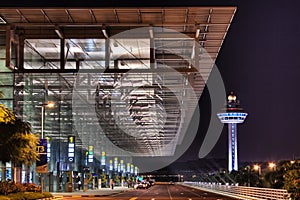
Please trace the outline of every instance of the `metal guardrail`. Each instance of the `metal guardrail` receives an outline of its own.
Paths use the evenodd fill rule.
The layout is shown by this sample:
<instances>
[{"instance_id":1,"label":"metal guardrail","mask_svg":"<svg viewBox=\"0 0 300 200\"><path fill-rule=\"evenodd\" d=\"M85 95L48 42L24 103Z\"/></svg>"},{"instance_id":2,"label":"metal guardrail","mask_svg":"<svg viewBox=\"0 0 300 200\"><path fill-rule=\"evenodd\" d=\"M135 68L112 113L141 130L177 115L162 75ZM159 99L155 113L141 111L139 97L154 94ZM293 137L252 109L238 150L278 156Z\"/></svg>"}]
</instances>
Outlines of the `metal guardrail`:
<instances>
[{"instance_id":1,"label":"metal guardrail","mask_svg":"<svg viewBox=\"0 0 300 200\"><path fill-rule=\"evenodd\" d=\"M253 187L238 186L230 185L222 185L214 183L192 182L184 182L184 185L192 186L192 187L210 192L219 194L239 199L256 200L290 200L290 194L286 191L288 190L280 189L263 188Z\"/></svg>"}]
</instances>

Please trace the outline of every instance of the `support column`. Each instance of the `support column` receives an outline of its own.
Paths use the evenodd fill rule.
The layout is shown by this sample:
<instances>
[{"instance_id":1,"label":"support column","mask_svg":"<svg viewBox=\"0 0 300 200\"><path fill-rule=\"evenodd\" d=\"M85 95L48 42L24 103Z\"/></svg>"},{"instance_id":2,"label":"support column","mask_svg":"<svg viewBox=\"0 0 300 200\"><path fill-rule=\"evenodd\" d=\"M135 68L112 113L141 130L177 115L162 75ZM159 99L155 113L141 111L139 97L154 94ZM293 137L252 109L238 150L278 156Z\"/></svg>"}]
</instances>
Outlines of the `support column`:
<instances>
[{"instance_id":1,"label":"support column","mask_svg":"<svg viewBox=\"0 0 300 200\"><path fill-rule=\"evenodd\" d=\"M237 144L237 127L236 123L229 123L228 126L228 167L229 171L235 170L236 172L238 169Z\"/></svg>"},{"instance_id":2,"label":"support column","mask_svg":"<svg viewBox=\"0 0 300 200\"><path fill-rule=\"evenodd\" d=\"M65 63L66 63L69 50L68 49L66 56L65 53L65 41L64 39L60 39L60 46L61 44L60 49L60 68L63 69L65 68Z\"/></svg>"},{"instance_id":3,"label":"support column","mask_svg":"<svg viewBox=\"0 0 300 200\"><path fill-rule=\"evenodd\" d=\"M105 69L108 69L109 68L110 56L110 41L111 40L107 39L105 41Z\"/></svg>"}]
</instances>

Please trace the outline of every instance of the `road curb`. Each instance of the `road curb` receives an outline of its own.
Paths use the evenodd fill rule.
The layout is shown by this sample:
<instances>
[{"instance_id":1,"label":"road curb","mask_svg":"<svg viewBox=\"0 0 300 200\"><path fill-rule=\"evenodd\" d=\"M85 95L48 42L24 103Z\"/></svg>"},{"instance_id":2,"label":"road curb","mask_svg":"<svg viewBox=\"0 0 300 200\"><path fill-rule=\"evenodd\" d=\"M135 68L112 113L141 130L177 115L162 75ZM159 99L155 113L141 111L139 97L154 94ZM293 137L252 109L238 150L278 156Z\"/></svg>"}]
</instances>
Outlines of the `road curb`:
<instances>
[{"instance_id":1,"label":"road curb","mask_svg":"<svg viewBox=\"0 0 300 200\"><path fill-rule=\"evenodd\" d=\"M53 194L54 198L56 199L66 197L76 198L85 197L103 197L110 196L122 193L128 191L126 190L122 190L124 191L111 192L113 193L105 194Z\"/></svg>"}]
</instances>

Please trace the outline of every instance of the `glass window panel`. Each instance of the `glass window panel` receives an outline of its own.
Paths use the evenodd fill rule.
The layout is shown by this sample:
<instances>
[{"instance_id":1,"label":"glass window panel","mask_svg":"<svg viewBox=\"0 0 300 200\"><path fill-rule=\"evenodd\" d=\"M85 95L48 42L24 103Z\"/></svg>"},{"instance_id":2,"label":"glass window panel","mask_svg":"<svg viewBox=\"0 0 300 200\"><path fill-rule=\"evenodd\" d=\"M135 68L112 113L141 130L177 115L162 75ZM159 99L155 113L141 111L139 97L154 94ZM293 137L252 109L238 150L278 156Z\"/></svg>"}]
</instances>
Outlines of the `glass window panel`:
<instances>
[{"instance_id":1,"label":"glass window panel","mask_svg":"<svg viewBox=\"0 0 300 200\"><path fill-rule=\"evenodd\" d=\"M65 65L65 69L76 69L76 62L75 61L73 62L67 62Z\"/></svg>"},{"instance_id":2,"label":"glass window panel","mask_svg":"<svg viewBox=\"0 0 300 200\"><path fill-rule=\"evenodd\" d=\"M0 85L0 90L3 94L2 100L3 99L13 99L13 87L1 87Z\"/></svg>"},{"instance_id":3,"label":"glass window panel","mask_svg":"<svg viewBox=\"0 0 300 200\"><path fill-rule=\"evenodd\" d=\"M13 85L13 74L11 73L0 73L0 85Z\"/></svg>"},{"instance_id":4,"label":"glass window panel","mask_svg":"<svg viewBox=\"0 0 300 200\"><path fill-rule=\"evenodd\" d=\"M5 47L0 47L0 58L6 58L6 51Z\"/></svg>"},{"instance_id":5,"label":"glass window panel","mask_svg":"<svg viewBox=\"0 0 300 200\"><path fill-rule=\"evenodd\" d=\"M27 69L55 69L59 68L60 52L60 40L58 39L27 39L26 41L25 39L24 54L24 68Z\"/></svg>"},{"instance_id":6,"label":"glass window panel","mask_svg":"<svg viewBox=\"0 0 300 200\"><path fill-rule=\"evenodd\" d=\"M5 46L6 42L6 32L0 32L0 45L1 45Z\"/></svg>"},{"instance_id":7,"label":"glass window panel","mask_svg":"<svg viewBox=\"0 0 300 200\"><path fill-rule=\"evenodd\" d=\"M4 60L0 60L0 72L11 72L11 70L10 69L6 67L6 61Z\"/></svg>"},{"instance_id":8,"label":"glass window panel","mask_svg":"<svg viewBox=\"0 0 300 200\"><path fill-rule=\"evenodd\" d=\"M14 66L14 68L17 64L16 65L17 61L17 55L16 57L17 53L17 48L16 43L15 45L12 41L11 46L11 56L10 60L11 58L10 62L11 66Z\"/></svg>"},{"instance_id":9,"label":"glass window panel","mask_svg":"<svg viewBox=\"0 0 300 200\"><path fill-rule=\"evenodd\" d=\"M0 99L0 104L1 104L5 105L8 109L13 110L13 100L8 100Z\"/></svg>"}]
</instances>

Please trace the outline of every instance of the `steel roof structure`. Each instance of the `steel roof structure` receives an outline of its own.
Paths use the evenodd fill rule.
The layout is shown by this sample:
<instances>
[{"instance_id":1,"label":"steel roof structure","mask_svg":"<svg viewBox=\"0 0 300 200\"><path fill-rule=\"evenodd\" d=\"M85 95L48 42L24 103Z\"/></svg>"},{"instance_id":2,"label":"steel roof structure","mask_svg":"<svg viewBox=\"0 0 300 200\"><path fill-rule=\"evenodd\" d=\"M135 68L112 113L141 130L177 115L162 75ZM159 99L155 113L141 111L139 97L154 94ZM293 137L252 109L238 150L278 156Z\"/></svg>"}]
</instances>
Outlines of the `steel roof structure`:
<instances>
[{"instance_id":1,"label":"steel roof structure","mask_svg":"<svg viewBox=\"0 0 300 200\"><path fill-rule=\"evenodd\" d=\"M64 138L68 135L76 135L77 144L87 148L87 144L95 146L95 154L100 154L105 146L115 146L120 150L136 156L171 156L183 138L214 63L217 57L237 7L219 7L182 7L74 8L0 8L0 29L7 32L10 39L8 48L11 52L6 61L7 66L13 70L15 75L15 89L14 94L15 110L27 120L31 122L35 131L40 131L40 111L38 106L50 100L57 102L56 108L46 110L45 123L45 135L54 138ZM107 153L113 155L117 150L112 151Z\"/></svg>"}]
</instances>

